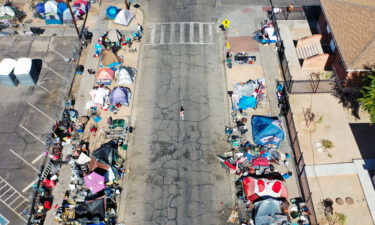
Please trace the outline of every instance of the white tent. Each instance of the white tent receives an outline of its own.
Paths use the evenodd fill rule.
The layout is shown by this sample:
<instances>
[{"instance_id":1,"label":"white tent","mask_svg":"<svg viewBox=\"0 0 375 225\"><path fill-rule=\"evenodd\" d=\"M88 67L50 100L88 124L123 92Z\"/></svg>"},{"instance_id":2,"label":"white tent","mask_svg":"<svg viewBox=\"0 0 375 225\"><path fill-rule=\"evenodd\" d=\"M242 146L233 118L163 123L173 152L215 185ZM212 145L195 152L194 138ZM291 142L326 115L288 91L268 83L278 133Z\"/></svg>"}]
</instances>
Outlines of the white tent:
<instances>
[{"instance_id":1,"label":"white tent","mask_svg":"<svg viewBox=\"0 0 375 225\"><path fill-rule=\"evenodd\" d=\"M117 15L114 20L114 23L123 25L128 26L128 25L135 15L131 12L132 11L127 10L124 9L120 11Z\"/></svg>"},{"instance_id":2,"label":"white tent","mask_svg":"<svg viewBox=\"0 0 375 225\"><path fill-rule=\"evenodd\" d=\"M131 75L126 68L127 67L121 67L120 69L116 71L117 79L117 84L121 84L119 85L126 84L132 84L134 80L134 76L131 76Z\"/></svg>"},{"instance_id":3,"label":"white tent","mask_svg":"<svg viewBox=\"0 0 375 225\"><path fill-rule=\"evenodd\" d=\"M19 59L18 59L15 66L14 73L16 76L19 75L29 75L31 73L32 65L32 60L29 58L21 58Z\"/></svg>"},{"instance_id":4,"label":"white tent","mask_svg":"<svg viewBox=\"0 0 375 225\"><path fill-rule=\"evenodd\" d=\"M0 9L0 18L5 19L13 19L15 17L15 13L13 9L9 6L1 6Z\"/></svg>"},{"instance_id":5,"label":"white tent","mask_svg":"<svg viewBox=\"0 0 375 225\"><path fill-rule=\"evenodd\" d=\"M73 20L72 15L69 9L70 8L66 9L63 13L63 23L65 24L69 24L73 23Z\"/></svg>"},{"instance_id":6,"label":"white tent","mask_svg":"<svg viewBox=\"0 0 375 225\"><path fill-rule=\"evenodd\" d=\"M48 16L57 16L58 10L58 3L55 1L50 0L52 1L48 1L44 4L45 10L45 15Z\"/></svg>"}]
</instances>

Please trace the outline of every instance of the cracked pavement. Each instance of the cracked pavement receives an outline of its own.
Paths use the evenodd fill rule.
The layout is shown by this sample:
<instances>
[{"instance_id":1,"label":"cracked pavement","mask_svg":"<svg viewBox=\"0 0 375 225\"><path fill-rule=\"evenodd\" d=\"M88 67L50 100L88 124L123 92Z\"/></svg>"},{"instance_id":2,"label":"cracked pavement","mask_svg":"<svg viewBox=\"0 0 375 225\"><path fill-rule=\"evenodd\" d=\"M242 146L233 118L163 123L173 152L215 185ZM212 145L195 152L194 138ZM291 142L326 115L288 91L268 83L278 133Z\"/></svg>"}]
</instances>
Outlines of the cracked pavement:
<instances>
[{"instance_id":1,"label":"cracked pavement","mask_svg":"<svg viewBox=\"0 0 375 225\"><path fill-rule=\"evenodd\" d=\"M229 175L220 165L215 155L229 149L223 134L224 129L228 116L227 101L225 97L224 75L220 55L219 33L215 32L214 26L214 45L145 45L143 50L137 94L134 112L136 118L133 124L135 128L128 153L128 164L130 171L125 187L126 191L125 201L121 201L124 211L119 213L120 221L124 221L127 225L138 224L172 225L193 224L209 225L225 224L235 204L231 193L233 183ZM141 6L152 8L152 12L144 8L147 15L146 22L173 22L177 21L194 22L215 22L215 12L216 0L208 1L193 1L188 4L181 1L151 1ZM185 108L185 120L181 121L179 117L179 109L181 105ZM161 9L165 10L163 14L159 14ZM179 7L173 8L173 3Z\"/></svg>"}]
</instances>

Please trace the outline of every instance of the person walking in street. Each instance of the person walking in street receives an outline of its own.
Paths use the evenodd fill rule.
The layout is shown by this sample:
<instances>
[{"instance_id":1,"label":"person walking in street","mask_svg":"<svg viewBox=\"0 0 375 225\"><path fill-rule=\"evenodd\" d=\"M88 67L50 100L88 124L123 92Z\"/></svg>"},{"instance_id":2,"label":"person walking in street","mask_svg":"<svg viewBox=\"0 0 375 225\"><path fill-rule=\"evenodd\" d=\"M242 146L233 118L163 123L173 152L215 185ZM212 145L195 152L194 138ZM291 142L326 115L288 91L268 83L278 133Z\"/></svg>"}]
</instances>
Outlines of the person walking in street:
<instances>
[{"instance_id":1,"label":"person walking in street","mask_svg":"<svg viewBox=\"0 0 375 225\"><path fill-rule=\"evenodd\" d=\"M181 105L180 110L180 112L179 112L181 120L184 120L184 109Z\"/></svg>"}]
</instances>

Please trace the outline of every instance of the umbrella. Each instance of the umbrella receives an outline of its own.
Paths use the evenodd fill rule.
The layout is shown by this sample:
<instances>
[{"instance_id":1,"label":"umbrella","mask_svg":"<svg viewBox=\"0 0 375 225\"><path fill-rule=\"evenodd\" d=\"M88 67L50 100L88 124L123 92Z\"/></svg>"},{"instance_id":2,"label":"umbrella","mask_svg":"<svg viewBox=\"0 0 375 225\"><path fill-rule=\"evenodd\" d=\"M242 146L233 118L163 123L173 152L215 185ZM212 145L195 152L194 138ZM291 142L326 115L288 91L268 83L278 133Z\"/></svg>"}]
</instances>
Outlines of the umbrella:
<instances>
[{"instance_id":1,"label":"umbrella","mask_svg":"<svg viewBox=\"0 0 375 225\"><path fill-rule=\"evenodd\" d=\"M84 178L85 184L88 189L90 189L93 194L94 194L104 189L105 188L105 184L104 183L105 179L104 176L97 174L99 173L93 172L86 176Z\"/></svg>"}]
</instances>

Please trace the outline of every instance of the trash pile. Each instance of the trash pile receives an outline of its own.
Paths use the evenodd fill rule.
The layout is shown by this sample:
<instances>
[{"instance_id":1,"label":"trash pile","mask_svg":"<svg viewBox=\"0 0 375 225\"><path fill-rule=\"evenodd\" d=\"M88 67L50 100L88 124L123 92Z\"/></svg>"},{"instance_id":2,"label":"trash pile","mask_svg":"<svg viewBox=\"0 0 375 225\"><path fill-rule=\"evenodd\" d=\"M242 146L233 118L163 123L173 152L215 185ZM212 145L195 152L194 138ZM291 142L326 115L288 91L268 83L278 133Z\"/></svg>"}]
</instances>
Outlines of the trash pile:
<instances>
[{"instance_id":1,"label":"trash pile","mask_svg":"<svg viewBox=\"0 0 375 225\"><path fill-rule=\"evenodd\" d=\"M288 161L291 155L280 152L279 147L284 139L285 135L280 121L278 117L254 115L251 119L251 125L252 143L247 138L247 133L249 130L246 125L248 121L246 117L238 118L237 112L233 112L232 115L236 127L225 127L225 133L228 141L231 145L231 151L225 153L217 156L223 167L237 176L236 187L237 198L246 206L247 213L246 218L241 221L241 225L261 225L276 224L291 225L289 213L290 204L288 200L288 190L285 181L292 176L292 172L278 172L278 168L287 169ZM256 83L251 82L241 86L238 86L237 93L247 95L246 93L256 87ZM304 224L308 224L308 210L305 206L304 213L299 214L298 220Z\"/></svg>"},{"instance_id":2,"label":"trash pile","mask_svg":"<svg viewBox=\"0 0 375 225\"><path fill-rule=\"evenodd\" d=\"M102 222L105 224L116 224L117 212L117 205L116 198L121 193L122 189L118 182L125 172L125 160L120 157L118 153L119 141L112 140L100 146L91 154L89 153L86 145L81 145L72 156L70 161L71 167L71 181L69 185L69 190L65 191L65 196L61 206L57 210L55 214L55 220L61 222L75 222L76 224L95 223Z\"/></svg>"}]
</instances>

